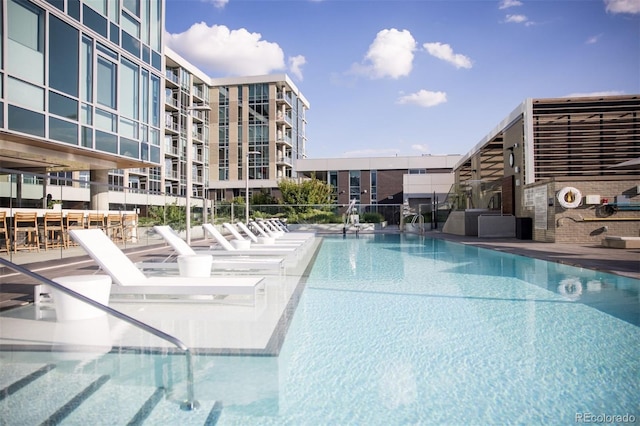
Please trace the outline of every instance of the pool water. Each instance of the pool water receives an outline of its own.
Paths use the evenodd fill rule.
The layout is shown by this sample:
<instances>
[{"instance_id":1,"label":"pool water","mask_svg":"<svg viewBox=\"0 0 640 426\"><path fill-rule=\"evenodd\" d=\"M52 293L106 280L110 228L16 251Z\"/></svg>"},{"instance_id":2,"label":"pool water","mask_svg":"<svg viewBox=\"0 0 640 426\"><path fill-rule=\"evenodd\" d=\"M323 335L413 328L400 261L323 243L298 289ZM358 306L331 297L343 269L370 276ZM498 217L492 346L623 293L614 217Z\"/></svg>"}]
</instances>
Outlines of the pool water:
<instances>
[{"instance_id":1,"label":"pool water","mask_svg":"<svg viewBox=\"0 0 640 426\"><path fill-rule=\"evenodd\" d=\"M418 236L384 235L326 237L308 278L279 357L209 357L209 370L196 372L198 393L204 397L220 399L223 405L217 424L368 425L413 424L566 424L591 416L606 415L640 419L640 306L637 280Z\"/></svg>"}]
</instances>

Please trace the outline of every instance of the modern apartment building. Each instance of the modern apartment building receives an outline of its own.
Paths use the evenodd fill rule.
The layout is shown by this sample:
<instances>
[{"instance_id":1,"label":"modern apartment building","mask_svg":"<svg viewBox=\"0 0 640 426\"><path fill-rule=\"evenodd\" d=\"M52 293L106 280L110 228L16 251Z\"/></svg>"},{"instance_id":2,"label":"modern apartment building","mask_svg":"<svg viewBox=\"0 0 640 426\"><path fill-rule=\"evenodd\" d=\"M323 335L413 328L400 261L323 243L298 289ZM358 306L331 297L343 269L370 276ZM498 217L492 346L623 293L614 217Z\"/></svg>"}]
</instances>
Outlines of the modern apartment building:
<instances>
[{"instance_id":1,"label":"modern apartment building","mask_svg":"<svg viewBox=\"0 0 640 426\"><path fill-rule=\"evenodd\" d=\"M235 197L244 197L248 183L251 191L258 188L262 191L277 192L278 179L296 177L295 166L297 160L305 157L305 143L306 111L310 105L286 74L216 79L207 77L204 73L174 52L166 47L164 160L161 191L169 195L185 196L189 185L192 189L191 196L197 199L230 200Z\"/></svg>"},{"instance_id":2,"label":"modern apartment building","mask_svg":"<svg viewBox=\"0 0 640 426\"><path fill-rule=\"evenodd\" d=\"M216 146L211 153L211 164L216 165L217 172L210 176L209 186L215 200L222 200L244 195L248 186L250 194L255 190L267 191L277 195L278 180L285 178L295 178L297 161L306 157L306 112L309 108L309 103L288 76L284 74L235 78L212 79L211 102L213 110L217 111L218 119L213 125L212 133L216 135L215 142Z\"/></svg>"},{"instance_id":3,"label":"modern apartment building","mask_svg":"<svg viewBox=\"0 0 640 426\"><path fill-rule=\"evenodd\" d=\"M54 183L70 186L65 191L65 200L73 204L92 204L94 208L108 208L107 185L91 187L90 194L76 182L68 182L63 178L72 177L106 183L125 183L109 177L109 170L158 168L162 165L162 139L164 124L162 120L163 42L164 2L131 0L120 2L101 0L7 0L1 3L2 27L1 51L0 148L0 168L35 173L51 173ZM39 207L48 183L41 179L2 172L2 198L27 207Z\"/></svg>"},{"instance_id":4,"label":"modern apartment building","mask_svg":"<svg viewBox=\"0 0 640 426\"><path fill-rule=\"evenodd\" d=\"M245 195L248 159L250 187L273 191L279 178L296 177L295 162L305 156L305 113L310 105L286 75L213 79L163 45L164 2L133 0L7 0L1 4L2 21L8 23L2 28L0 78L0 169L17 171L0 173L0 200L5 206L41 207L47 194L64 201L64 208L127 209L173 202L184 203L188 189L196 207L212 197L221 200ZM85 181L103 183L89 187Z\"/></svg>"}]
</instances>

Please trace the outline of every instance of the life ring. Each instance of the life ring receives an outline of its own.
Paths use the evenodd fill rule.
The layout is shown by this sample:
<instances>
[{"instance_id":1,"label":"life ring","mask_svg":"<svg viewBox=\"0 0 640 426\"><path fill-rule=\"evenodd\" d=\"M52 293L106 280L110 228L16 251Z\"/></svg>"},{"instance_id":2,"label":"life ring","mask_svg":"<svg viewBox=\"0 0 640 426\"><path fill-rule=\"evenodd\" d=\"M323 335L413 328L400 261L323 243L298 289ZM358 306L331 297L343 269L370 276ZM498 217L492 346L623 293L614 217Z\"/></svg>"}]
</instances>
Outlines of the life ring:
<instances>
[{"instance_id":1,"label":"life ring","mask_svg":"<svg viewBox=\"0 0 640 426\"><path fill-rule=\"evenodd\" d=\"M564 187L558 192L557 197L559 203L562 207L567 208L575 208L579 206L582 200L582 196L580 191L573 187Z\"/></svg>"},{"instance_id":2,"label":"life ring","mask_svg":"<svg viewBox=\"0 0 640 426\"><path fill-rule=\"evenodd\" d=\"M581 282L579 278L575 277L569 277L560 281L558 288L558 292L567 299L573 301L579 299L583 291L583 287Z\"/></svg>"}]
</instances>

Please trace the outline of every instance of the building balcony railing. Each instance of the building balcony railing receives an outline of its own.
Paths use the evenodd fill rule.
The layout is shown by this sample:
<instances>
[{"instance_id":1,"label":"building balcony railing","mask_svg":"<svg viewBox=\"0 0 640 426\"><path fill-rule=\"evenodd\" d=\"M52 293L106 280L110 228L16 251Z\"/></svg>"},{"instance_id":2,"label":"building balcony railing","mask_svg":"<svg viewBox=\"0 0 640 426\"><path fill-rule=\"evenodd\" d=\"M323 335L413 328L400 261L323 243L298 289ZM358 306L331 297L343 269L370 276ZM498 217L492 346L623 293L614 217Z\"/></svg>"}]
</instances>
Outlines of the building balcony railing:
<instances>
[{"instance_id":1,"label":"building balcony railing","mask_svg":"<svg viewBox=\"0 0 640 426\"><path fill-rule=\"evenodd\" d=\"M286 165L290 166L293 164L291 156L279 156L277 159L277 164L280 165Z\"/></svg>"},{"instance_id":2,"label":"building balcony railing","mask_svg":"<svg viewBox=\"0 0 640 426\"><path fill-rule=\"evenodd\" d=\"M276 114L276 121L277 123L281 123L283 122L289 125L290 126L292 126L292 120L291 116L287 114L282 114L281 112L278 112L277 116Z\"/></svg>"},{"instance_id":3,"label":"building balcony railing","mask_svg":"<svg viewBox=\"0 0 640 426\"><path fill-rule=\"evenodd\" d=\"M276 95L276 101L283 102L285 102L291 106L293 106L293 100L292 96L288 93L278 92Z\"/></svg>"}]
</instances>

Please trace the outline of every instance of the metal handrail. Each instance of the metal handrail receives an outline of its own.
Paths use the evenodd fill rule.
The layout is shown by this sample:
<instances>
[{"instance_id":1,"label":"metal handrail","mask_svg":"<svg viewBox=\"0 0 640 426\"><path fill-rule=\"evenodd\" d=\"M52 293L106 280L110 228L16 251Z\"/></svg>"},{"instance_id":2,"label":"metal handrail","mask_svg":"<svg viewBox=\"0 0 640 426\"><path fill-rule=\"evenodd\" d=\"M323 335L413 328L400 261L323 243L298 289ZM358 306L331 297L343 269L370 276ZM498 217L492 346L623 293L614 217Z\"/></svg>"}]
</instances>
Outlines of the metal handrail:
<instances>
[{"instance_id":1,"label":"metal handrail","mask_svg":"<svg viewBox=\"0 0 640 426\"><path fill-rule=\"evenodd\" d=\"M201 405L195 399L192 355L190 349L179 339L138 320L112 308L102 304L80 293L74 291L60 284L19 265L2 258L0 258L0 264L8 267L18 272L26 275L65 293L115 317L145 331L150 333L161 339L173 344L180 349L185 352L187 366L187 400L183 401L180 406L181 410L189 411L198 409Z\"/></svg>"}]
</instances>

